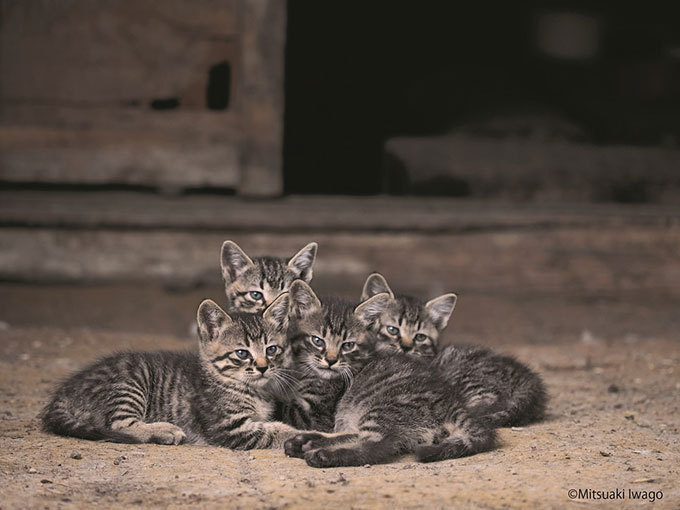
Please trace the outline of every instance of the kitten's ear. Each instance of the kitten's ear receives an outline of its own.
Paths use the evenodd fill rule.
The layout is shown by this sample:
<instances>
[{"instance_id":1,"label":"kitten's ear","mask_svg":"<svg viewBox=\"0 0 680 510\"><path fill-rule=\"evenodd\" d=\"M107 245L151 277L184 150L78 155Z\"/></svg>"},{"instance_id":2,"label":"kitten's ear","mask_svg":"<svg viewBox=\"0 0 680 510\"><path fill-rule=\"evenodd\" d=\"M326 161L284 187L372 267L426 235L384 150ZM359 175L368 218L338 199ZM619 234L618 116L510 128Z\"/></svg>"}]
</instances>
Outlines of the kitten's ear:
<instances>
[{"instance_id":1,"label":"kitten's ear","mask_svg":"<svg viewBox=\"0 0 680 510\"><path fill-rule=\"evenodd\" d=\"M367 325L373 324L379 316L384 313L387 308L393 300L389 293L383 292L368 299L356 307L353 314L363 323Z\"/></svg>"},{"instance_id":2,"label":"kitten's ear","mask_svg":"<svg viewBox=\"0 0 680 510\"><path fill-rule=\"evenodd\" d=\"M228 240L223 243L221 253L221 265L223 278L226 283L230 283L240 276L247 268L253 265L252 261L241 249L237 244L232 241Z\"/></svg>"},{"instance_id":3,"label":"kitten's ear","mask_svg":"<svg viewBox=\"0 0 680 510\"><path fill-rule=\"evenodd\" d=\"M456 294L450 293L438 297L431 300L426 303L425 308L428 313L434 322L438 330L443 330L446 326L457 302L457 298Z\"/></svg>"},{"instance_id":4,"label":"kitten's ear","mask_svg":"<svg viewBox=\"0 0 680 510\"><path fill-rule=\"evenodd\" d=\"M289 292L291 299L291 313L295 314L298 318L303 318L317 312L322 306L320 301L314 292L308 284L301 280L295 280L291 285Z\"/></svg>"},{"instance_id":5,"label":"kitten's ear","mask_svg":"<svg viewBox=\"0 0 680 510\"><path fill-rule=\"evenodd\" d=\"M363 287L361 298L361 301L364 301L371 297L381 293L388 293L394 299L394 294L390 288L385 278L381 274L376 272L369 275Z\"/></svg>"},{"instance_id":6,"label":"kitten's ear","mask_svg":"<svg viewBox=\"0 0 680 510\"><path fill-rule=\"evenodd\" d=\"M311 281L313 273L312 268L316 255L318 246L316 242L311 242L292 257L288 263L288 267L294 271L298 276L301 279L308 283Z\"/></svg>"},{"instance_id":7,"label":"kitten's ear","mask_svg":"<svg viewBox=\"0 0 680 510\"><path fill-rule=\"evenodd\" d=\"M288 292L281 293L263 312L263 321L269 324L277 331L283 331L287 330L289 322L290 304L290 296Z\"/></svg>"},{"instance_id":8,"label":"kitten's ear","mask_svg":"<svg viewBox=\"0 0 680 510\"><path fill-rule=\"evenodd\" d=\"M221 330L232 322L231 318L212 300L206 299L199 306L197 314L197 323L201 342L206 343L213 341L219 338Z\"/></svg>"}]
</instances>

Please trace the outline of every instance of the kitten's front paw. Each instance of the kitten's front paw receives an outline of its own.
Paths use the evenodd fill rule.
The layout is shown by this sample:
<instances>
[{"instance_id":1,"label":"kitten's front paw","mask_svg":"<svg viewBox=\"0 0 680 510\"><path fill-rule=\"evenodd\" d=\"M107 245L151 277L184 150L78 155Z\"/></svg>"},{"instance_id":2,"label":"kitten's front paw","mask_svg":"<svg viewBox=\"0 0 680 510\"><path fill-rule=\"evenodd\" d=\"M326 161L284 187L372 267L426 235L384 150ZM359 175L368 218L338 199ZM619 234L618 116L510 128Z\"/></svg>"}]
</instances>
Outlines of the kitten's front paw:
<instances>
[{"instance_id":1,"label":"kitten's front paw","mask_svg":"<svg viewBox=\"0 0 680 510\"><path fill-rule=\"evenodd\" d=\"M367 457L362 454L361 448L353 448L318 448L307 452L304 457L309 466L322 468L329 467L352 466L360 466L366 464Z\"/></svg>"},{"instance_id":2,"label":"kitten's front paw","mask_svg":"<svg viewBox=\"0 0 680 510\"><path fill-rule=\"evenodd\" d=\"M306 433L302 434L299 434L288 440L284 443L284 451L287 456L299 458L303 458L306 452L311 449L311 442L323 438L322 434L312 433Z\"/></svg>"},{"instance_id":3,"label":"kitten's front paw","mask_svg":"<svg viewBox=\"0 0 680 510\"><path fill-rule=\"evenodd\" d=\"M150 443L154 443L168 445L179 445L186 439L186 435L180 427L166 422L158 422L147 424L151 434L149 440Z\"/></svg>"},{"instance_id":4,"label":"kitten's front paw","mask_svg":"<svg viewBox=\"0 0 680 510\"><path fill-rule=\"evenodd\" d=\"M309 451L304 455L304 457L308 465L312 467L322 468L327 467L332 467L337 465L334 461L334 456L332 450L320 449Z\"/></svg>"}]
</instances>

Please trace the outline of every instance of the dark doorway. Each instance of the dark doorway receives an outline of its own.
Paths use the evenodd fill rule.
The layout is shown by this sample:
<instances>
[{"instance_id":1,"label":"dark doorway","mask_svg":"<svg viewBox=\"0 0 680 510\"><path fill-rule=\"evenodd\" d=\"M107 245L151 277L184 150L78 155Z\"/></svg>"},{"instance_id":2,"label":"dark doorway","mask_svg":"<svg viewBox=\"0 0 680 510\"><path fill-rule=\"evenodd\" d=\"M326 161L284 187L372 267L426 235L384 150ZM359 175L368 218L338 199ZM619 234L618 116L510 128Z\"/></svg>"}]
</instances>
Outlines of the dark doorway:
<instances>
[{"instance_id":1,"label":"dark doorway","mask_svg":"<svg viewBox=\"0 0 680 510\"><path fill-rule=\"evenodd\" d=\"M580 1L557 2L551 10L584 13L598 23L601 39L596 56L579 59L559 59L541 53L536 46L537 20L549 8L541 2L483 3L437 2L422 4L389 1L355 2L320 2L313 0L291 0L288 4L284 157L284 177L286 193L372 194L392 191L384 184L395 177L384 173L400 171L384 163L383 142L393 136L436 135L468 123L485 136L505 136L471 122L481 117L507 111L549 111L582 128L581 141L597 144L659 144L680 134L680 56L668 56L680 47L680 25L669 9L639 9L616 3L594 7ZM460 186L448 186L454 195L463 193Z\"/></svg>"}]
</instances>

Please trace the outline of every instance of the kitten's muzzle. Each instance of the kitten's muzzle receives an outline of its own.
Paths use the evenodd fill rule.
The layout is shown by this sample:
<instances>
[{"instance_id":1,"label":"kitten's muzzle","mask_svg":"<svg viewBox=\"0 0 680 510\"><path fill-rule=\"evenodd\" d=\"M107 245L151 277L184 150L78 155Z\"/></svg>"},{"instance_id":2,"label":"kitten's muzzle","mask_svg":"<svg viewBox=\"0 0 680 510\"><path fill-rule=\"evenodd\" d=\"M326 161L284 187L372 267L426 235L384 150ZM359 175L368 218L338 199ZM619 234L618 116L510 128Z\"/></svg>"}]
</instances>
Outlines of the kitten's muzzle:
<instances>
[{"instance_id":1,"label":"kitten's muzzle","mask_svg":"<svg viewBox=\"0 0 680 510\"><path fill-rule=\"evenodd\" d=\"M406 338L402 337L400 340L400 344L401 348L405 351L410 351L414 346L414 341L411 339Z\"/></svg>"},{"instance_id":2,"label":"kitten's muzzle","mask_svg":"<svg viewBox=\"0 0 680 510\"><path fill-rule=\"evenodd\" d=\"M262 358L259 358L254 360L256 369L262 374L263 374L267 371L268 367L268 363L266 359Z\"/></svg>"}]
</instances>

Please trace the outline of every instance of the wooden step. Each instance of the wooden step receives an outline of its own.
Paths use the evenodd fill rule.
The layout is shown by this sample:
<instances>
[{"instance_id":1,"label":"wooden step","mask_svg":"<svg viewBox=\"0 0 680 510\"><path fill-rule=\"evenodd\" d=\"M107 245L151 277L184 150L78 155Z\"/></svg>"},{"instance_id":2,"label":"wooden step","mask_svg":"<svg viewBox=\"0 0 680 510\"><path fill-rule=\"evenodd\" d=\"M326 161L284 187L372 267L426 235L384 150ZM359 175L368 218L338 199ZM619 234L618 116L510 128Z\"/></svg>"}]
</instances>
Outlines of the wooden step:
<instances>
[{"instance_id":1,"label":"wooden step","mask_svg":"<svg viewBox=\"0 0 680 510\"><path fill-rule=\"evenodd\" d=\"M429 296L448 291L616 295L642 293L680 297L680 215L677 208L605 206L521 205L446 200L328 197L294 197L273 201L248 201L233 197L190 196L169 198L143 194L3 192L0 197L0 278L5 280L77 282L157 280L174 285L219 284L219 249L225 238L237 241L248 254L290 256L309 241L317 241L320 246L315 275L341 282L349 288L359 288L370 271L380 271L399 285Z\"/></svg>"}]
</instances>

